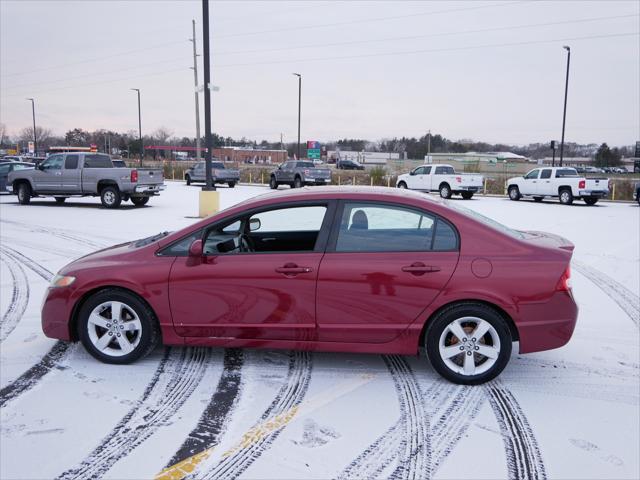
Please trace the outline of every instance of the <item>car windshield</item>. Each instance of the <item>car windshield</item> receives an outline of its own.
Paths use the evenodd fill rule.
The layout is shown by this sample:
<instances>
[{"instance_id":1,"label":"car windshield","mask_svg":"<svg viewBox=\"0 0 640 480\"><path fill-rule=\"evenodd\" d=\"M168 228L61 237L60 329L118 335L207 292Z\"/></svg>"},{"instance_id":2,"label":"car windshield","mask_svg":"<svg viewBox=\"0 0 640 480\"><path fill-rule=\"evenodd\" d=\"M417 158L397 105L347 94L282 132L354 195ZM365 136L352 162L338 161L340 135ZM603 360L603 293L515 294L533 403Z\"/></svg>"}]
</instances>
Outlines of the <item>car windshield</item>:
<instances>
[{"instance_id":1,"label":"car windshield","mask_svg":"<svg viewBox=\"0 0 640 480\"><path fill-rule=\"evenodd\" d=\"M579 176L576 170L577 169L569 168L563 168L565 169L560 169L556 170L556 174L555 177L558 178L562 178L577 177Z\"/></svg>"},{"instance_id":2,"label":"car windshield","mask_svg":"<svg viewBox=\"0 0 640 480\"><path fill-rule=\"evenodd\" d=\"M295 165L299 168L313 168L315 167L313 163L314 162L297 162L297 165Z\"/></svg>"},{"instance_id":3,"label":"car windshield","mask_svg":"<svg viewBox=\"0 0 640 480\"><path fill-rule=\"evenodd\" d=\"M450 201L446 204L453 209L468 216L469 217L495 229L512 237L518 239L523 239L526 237L520 232L510 228L498 222L475 211L459 205Z\"/></svg>"}]
</instances>

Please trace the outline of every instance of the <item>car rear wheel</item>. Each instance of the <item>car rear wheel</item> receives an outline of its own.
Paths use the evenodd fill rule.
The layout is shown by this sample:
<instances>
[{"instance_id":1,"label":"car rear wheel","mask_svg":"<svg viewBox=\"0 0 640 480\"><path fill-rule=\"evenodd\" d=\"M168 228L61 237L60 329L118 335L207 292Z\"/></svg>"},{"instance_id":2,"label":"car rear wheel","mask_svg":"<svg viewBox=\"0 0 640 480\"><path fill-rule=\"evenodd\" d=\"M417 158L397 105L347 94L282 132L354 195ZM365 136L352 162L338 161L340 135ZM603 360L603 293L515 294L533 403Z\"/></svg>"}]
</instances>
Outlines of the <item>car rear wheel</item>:
<instances>
[{"instance_id":1,"label":"car rear wheel","mask_svg":"<svg viewBox=\"0 0 640 480\"><path fill-rule=\"evenodd\" d=\"M398 183L397 187L403 189L407 189L407 184L403 181L402 181Z\"/></svg>"},{"instance_id":2,"label":"car rear wheel","mask_svg":"<svg viewBox=\"0 0 640 480\"><path fill-rule=\"evenodd\" d=\"M559 192L559 195L560 203L564 205L571 205L573 202L573 196L571 190L567 189L564 189Z\"/></svg>"},{"instance_id":3,"label":"car rear wheel","mask_svg":"<svg viewBox=\"0 0 640 480\"><path fill-rule=\"evenodd\" d=\"M79 337L86 350L94 357L102 362L114 364L128 364L150 353L160 341L160 332L153 313L149 307L136 296L128 292L116 289L108 289L97 293L88 299L80 310L77 324Z\"/></svg>"},{"instance_id":4,"label":"car rear wheel","mask_svg":"<svg viewBox=\"0 0 640 480\"><path fill-rule=\"evenodd\" d=\"M269 183L270 189L274 189L274 190L278 188L278 183L276 180L275 176L271 176L270 178L270 182Z\"/></svg>"},{"instance_id":5,"label":"car rear wheel","mask_svg":"<svg viewBox=\"0 0 640 480\"><path fill-rule=\"evenodd\" d=\"M508 193L510 200L515 201L516 201L520 200L521 196L519 189L517 186L512 186L508 188Z\"/></svg>"},{"instance_id":6,"label":"car rear wheel","mask_svg":"<svg viewBox=\"0 0 640 480\"><path fill-rule=\"evenodd\" d=\"M121 203L122 199L119 189L115 186L107 186L102 189L101 194L101 200L102 204L105 208L114 209L119 207Z\"/></svg>"},{"instance_id":7,"label":"car rear wheel","mask_svg":"<svg viewBox=\"0 0 640 480\"><path fill-rule=\"evenodd\" d=\"M185 177L186 183L186 185L191 185L191 179L190 175L187 174Z\"/></svg>"},{"instance_id":8,"label":"car rear wheel","mask_svg":"<svg viewBox=\"0 0 640 480\"><path fill-rule=\"evenodd\" d=\"M66 197L55 197L55 199L56 203L61 204L62 204L66 201Z\"/></svg>"},{"instance_id":9,"label":"car rear wheel","mask_svg":"<svg viewBox=\"0 0 640 480\"><path fill-rule=\"evenodd\" d=\"M586 204L590 206L594 205L598 202L598 198L594 197L586 197L583 199Z\"/></svg>"},{"instance_id":10,"label":"car rear wheel","mask_svg":"<svg viewBox=\"0 0 640 480\"><path fill-rule=\"evenodd\" d=\"M293 187L296 188L300 188L303 186L301 178L302 177L296 176L294 180L294 184Z\"/></svg>"},{"instance_id":11,"label":"car rear wheel","mask_svg":"<svg viewBox=\"0 0 640 480\"><path fill-rule=\"evenodd\" d=\"M148 202L150 197L131 197L131 202L137 207L146 205Z\"/></svg>"},{"instance_id":12,"label":"car rear wheel","mask_svg":"<svg viewBox=\"0 0 640 480\"><path fill-rule=\"evenodd\" d=\"M491 308L483 304L465 303L448 307L441 311L430 323L425 336L425 345L428 357L435 370L446 379L458 384L475 385L489 381L498 376L508 363L512 348L512 339L509 327L501 315Z\"/></svg>"},{"instance_id":13,"label":"car rear wheel","mask_svg":"<svg viewBox=\"0 0 640 480\"><path fill-rule=\"evenodd\" d=\"M228 182L228 187L230 188L234 188L236 184L235 182Z\"/></svg>"},{"instance_id":14,"label":"car rear wheel","mask_svg":"<svg viewBox=\"0 0 640 480\"><path fill-rule=\"evenodd\" d=\"M20 183L18 187L17 194L18 200L21 205L28 205L30 202L32 193L30 185L27 183Z\"/></svg>"},{"instance_id":15,"label":"car rear wheel","mask_svg":"<svg viewBox=\"0 0 640 480\"><path fill-rule=\"evenodd\" d=\"M468 200L472 198L473 196L473 192L462 192L461 195L463 199Z\"/></svg>"},{"instance_id":16,"label":"car rear wheel","mask_svg":"<svg viewBox=\"0 0 640 480\"><path fill-rule=\"evenodd\" d=\"M440 186L439 192L441 197L445 199L447 199L451 198L452 194L451 190L449 185L445 183Z\"/></svg>"}]
</instances>

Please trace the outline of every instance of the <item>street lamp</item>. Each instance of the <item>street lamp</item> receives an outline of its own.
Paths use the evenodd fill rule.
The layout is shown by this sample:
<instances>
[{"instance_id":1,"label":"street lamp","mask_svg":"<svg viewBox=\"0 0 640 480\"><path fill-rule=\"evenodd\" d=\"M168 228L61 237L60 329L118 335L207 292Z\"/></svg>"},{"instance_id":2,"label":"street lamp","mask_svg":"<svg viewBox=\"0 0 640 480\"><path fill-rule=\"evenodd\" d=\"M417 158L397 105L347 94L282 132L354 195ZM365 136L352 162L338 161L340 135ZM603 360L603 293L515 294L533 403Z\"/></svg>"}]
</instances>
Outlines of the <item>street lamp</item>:
<instances>
[{"instance_id":1,"label":"street lamp","mask_svg":"<svg viewBox=\"0 0 640 480\"><path fill-rule=\"evenodd\" d=\"M567 105L568 83L569 77L570 55L571 54L570 47L566 45L562 47L567 51L566 81L565 86L564 107L563 116L562 133L560 149L560 154L559 165L562 166L563 164L563 154L565 133L566 111Z\"/></svg>"},{"instance_id":2,"label":"street lamp","mask_svg":"<svg viewBox=\"0 0 640 480\"><path fill-rule=\"evenodd\" d=\"M37 156L37 143L36 132L35 111L35 102L33 98L27 98L27 100L31 101L32 105L32 109L33 129L34 151L34 156Z\"/></svg>"},{"instance_id":3,"label":"street lamp","mask_svg":"<svg viewBox=\"0 0 640 480\"><path fill-rule=\"evenodd\" d=\"M140 154L140 167L144 166L143 165L143 143L141 131L141 114L140 93L140 89L135 88L131 88L132 91L136 91L137 93L138 105L139 127L139 132Z\"/></svg>"},{"instance_id":4,"label":"street lamp","mask_svg":"<svg viewBox=\"0 0 640 480\"><path fill-rule=\"evenodd\" d=\"M300 159L300 150L301 146L300 141L300 135L301 113L301 74L297 73L293 73L293 75L298 77L299 90L298 113L298 135L297 139L298 143L297 148L297 158Z\"/></svg>"}]
</instances>

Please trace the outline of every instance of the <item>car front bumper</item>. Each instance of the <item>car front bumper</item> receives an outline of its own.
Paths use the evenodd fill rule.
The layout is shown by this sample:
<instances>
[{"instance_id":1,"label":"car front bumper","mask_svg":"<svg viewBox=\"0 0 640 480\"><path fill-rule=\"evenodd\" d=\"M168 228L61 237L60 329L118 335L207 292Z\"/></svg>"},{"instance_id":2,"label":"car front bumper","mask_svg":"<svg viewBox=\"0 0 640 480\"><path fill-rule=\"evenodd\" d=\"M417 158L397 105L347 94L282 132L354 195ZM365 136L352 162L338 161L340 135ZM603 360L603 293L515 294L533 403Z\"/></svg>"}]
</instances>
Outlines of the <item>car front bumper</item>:
<instances>
[{"instance_id":1,"label":"car front bumper","mask_svg":"<svg viewBox=\"0 0 640 480\"><path fill-rule=\"evenodd\" d=\"M7 192L11 193L15 192L14 191L12 184L7 184L5 188Z\"/></svg>"}]
</instances>

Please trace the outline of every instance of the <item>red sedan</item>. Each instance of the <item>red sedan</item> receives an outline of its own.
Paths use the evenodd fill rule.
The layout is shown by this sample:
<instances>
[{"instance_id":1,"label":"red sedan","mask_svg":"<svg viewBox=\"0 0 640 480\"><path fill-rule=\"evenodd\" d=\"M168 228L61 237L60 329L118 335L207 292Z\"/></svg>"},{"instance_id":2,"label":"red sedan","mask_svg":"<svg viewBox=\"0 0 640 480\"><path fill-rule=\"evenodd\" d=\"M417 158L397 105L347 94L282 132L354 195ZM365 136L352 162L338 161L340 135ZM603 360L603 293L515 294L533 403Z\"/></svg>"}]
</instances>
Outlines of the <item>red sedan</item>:
<instances>
[{"instance_id":1,"label":"red sedan","mask_svg":"<svg viewBox=\"0 0 640 480\"><path fill-rule=\"evenodd\" d=\"M434 368L451 382L479 384L497 376L507 364L515 340L522 354L556 348L567 343L573 332L578 312L570 287L570 267L573 245L561 237L545 233L515 231L447 201L434 201L421 194L393 189L320 187L269 194L246 201L184 229L105 249L73 262L59 272L48 291L42 312L42 325L46 336L68 341L81 341L91 355L107 363L127 364L150 352L157 344L229 347L255 347L416 355L423 346Z\"/></svg>"}]
</instances>

